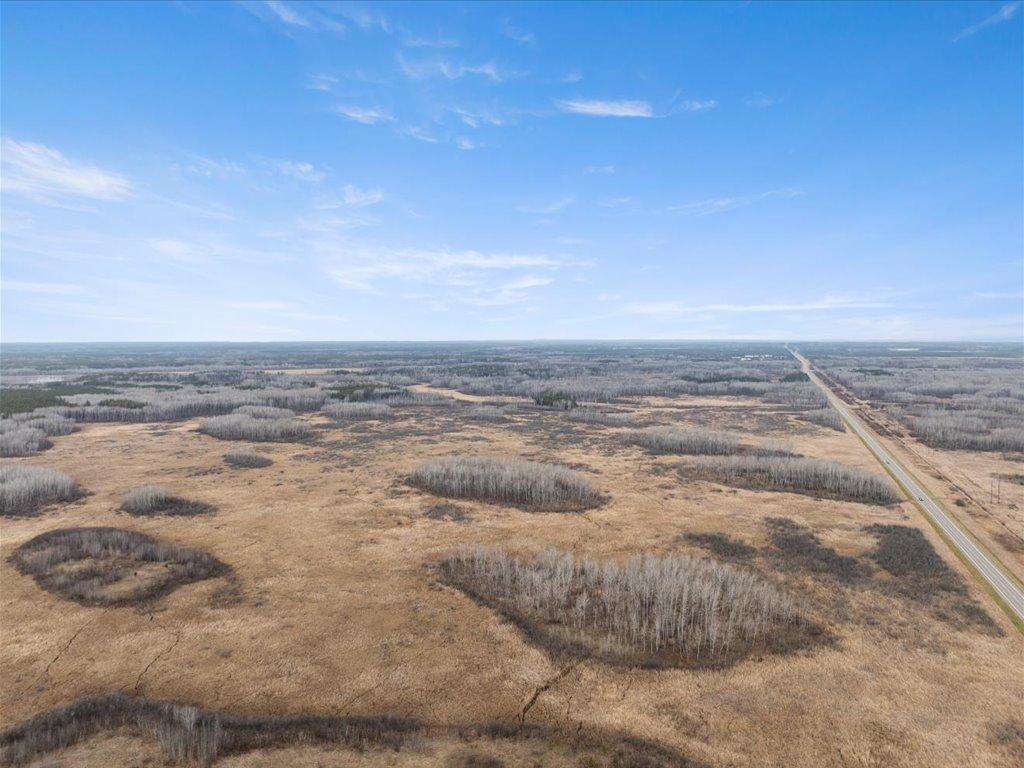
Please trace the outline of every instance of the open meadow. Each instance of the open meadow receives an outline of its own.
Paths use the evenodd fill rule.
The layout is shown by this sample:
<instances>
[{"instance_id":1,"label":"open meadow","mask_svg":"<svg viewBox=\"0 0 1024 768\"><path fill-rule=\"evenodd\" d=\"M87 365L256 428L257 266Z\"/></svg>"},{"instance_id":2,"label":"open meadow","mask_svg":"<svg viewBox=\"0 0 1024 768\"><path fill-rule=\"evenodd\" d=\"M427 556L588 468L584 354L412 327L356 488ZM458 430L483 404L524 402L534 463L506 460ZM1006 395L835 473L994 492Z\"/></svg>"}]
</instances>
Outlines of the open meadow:
<instances>
[{"instance_id":1,"label":"open meadow","mask_svg":"<svg viewBox=\"0 0 1024 768\"><path fill-rule=\"evenodd\" d=\"M483 766L1014 766L1024 761L1024 640L1019 629L890 479L781 344L503 344L499 345L128 345L4 348L2 503L1 761L9 765ZM876 350L870 360L821 368L904 425L901 439L973 490L962 517L1016 574L1024 570L1021 358L994 347L982 367L958 356L951 381L887 399L851 369L885 370L905 379L919 363ZM984 495L993 477L1003 479L998 504Z\"/></svg>"}]
</instances>

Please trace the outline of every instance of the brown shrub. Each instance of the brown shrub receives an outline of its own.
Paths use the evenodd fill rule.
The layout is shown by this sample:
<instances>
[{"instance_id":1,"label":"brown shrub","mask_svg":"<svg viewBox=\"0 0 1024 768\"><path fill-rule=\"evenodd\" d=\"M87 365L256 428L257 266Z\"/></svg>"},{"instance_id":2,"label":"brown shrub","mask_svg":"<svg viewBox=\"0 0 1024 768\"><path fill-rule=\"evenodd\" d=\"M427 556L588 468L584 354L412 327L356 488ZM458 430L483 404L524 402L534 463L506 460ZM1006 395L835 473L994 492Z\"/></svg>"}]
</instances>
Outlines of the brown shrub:
<instances>
[{"instance_id":1,"label":"brown shrub","mask_svg":"<svg viewBox=\"0 0 1024 768\"><path fill-rule=\"evenodd\" d=\"M83 604L94 605L126 605L154 599L185 584L230 574L229 567L206 552L160 542L144 534L108 527L86 527L53 530L35 537L15 549L9 559L20 573L32 576L38 585L48 591Z\"/></svg>"}]
</instances>

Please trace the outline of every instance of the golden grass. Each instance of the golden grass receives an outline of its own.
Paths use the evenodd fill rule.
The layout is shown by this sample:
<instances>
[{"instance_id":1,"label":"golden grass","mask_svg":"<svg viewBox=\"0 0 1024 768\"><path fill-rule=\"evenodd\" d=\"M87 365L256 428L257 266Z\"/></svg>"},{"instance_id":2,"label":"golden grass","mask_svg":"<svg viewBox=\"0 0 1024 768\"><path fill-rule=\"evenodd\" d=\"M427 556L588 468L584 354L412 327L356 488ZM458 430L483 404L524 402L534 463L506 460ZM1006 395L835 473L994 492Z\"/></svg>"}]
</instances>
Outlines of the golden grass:
<instances>
[{"instance_id":1,"label":"golden grass","mask_svg":"<svg viewBox=\"0 0 1024 768\"><path fill-rule=\"evenodd\" d=\"M893 524L917 526L961 578L965 571L907 504L884 507L728 488L680 479L673 470L679 458L644 456L598 424L587 441L572 438L591 424L562 430L560 413L512 412L505 423L471 422L449 409L396 409L393 418L367 434L324 423L315 443L268 443L265 453L275 464L258 472L236 472L223 466L224 443L195 431L196 424L93 424L62 438L42 457L22 460L66 471L92 493L72 508L49 508L39 517L4 520L1 614L5 630L0 659L0 703L7 726L89 693L123 691L246 715L352 715L390 713L445 727L484 721L539 723L567 737L598 730L651 739L707 765L761 766L767 762L800 768L835 765L920 766L1010 765L1006 747L992 740L993 727L1017 718L1024 695L1024 643L974 583L966 587L1005 631L1001 636L955 626L886 590L847 585L802 572L782 573L754 558L767 577L806 599L813 617L837 635L834 646L809 653L745 661L725 670L635 670L587 660L565 670L493 611L440 584L430 568L460 546L514 546L528 552L552 546L607 560L646 551L659 555L704 553L686 533L723 533L757 548L769 546L766 519L783 516L813 530L824 546L864 560L877 544L863 526ZM226 600L223 579L189 584L163 597L157 613L76 605L44 591L6 561L14 548L42 532L71 525L124 527L210 553L235 570L239 592ZM470 520L458 525L424 515L424 494L402 483L414 466L441 455L484 453L561 464L592 474L611 501L582 515L544 515L472 501L460 501ZM245 767L297 764L443 766L465 745L456 739L403 754L338 752L323 746L292 746L226 757L220 764ZM639 409L637 418L696 427L690 407L718 406L710 428L739 433L759 404L741 399L660 398ZM126 489L158 482L215 505L217 516L132 518L116 511ZM792 422L792 428L761 437L787 439L805 456L831 459L872 472L878 469L855 437ZM67 765L126 765L142 749L136 737L118 732L81 743L59 758ZM550 766L579 766L578 756L562 747L511 740L480 747L513 767L548 755Z\"/></svg>"}]
</instances>

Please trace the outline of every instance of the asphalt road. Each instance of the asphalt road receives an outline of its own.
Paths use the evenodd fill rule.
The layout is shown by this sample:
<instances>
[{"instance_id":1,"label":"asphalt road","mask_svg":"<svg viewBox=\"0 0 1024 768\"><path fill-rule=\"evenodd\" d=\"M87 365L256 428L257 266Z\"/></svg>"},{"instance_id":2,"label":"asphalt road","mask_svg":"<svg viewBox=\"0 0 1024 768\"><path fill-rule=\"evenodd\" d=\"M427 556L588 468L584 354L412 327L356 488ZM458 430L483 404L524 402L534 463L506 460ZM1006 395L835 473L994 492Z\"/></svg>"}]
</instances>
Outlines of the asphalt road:
<instances>
[{"instance_id":1,"label":"asphalt road","mask_svg":"<svg viewBox=\"0 0 1024 768\"><path fill-rule=\"evenodd\" d=\"M810 362L795 350L790 350L801 364L804 372L823 390L832 406L837 410L848 425L863 441L879 462L896 478L910 498L941 530L948 541L1002 600L1008 611L1015 615L1020 623L1024 625L1024 587L1001 568L993 556L981 547L937 501L927 493L911 472L893 457L880 442L877 437L851 410L814 372Z\"/></svg>"}]
</instances>

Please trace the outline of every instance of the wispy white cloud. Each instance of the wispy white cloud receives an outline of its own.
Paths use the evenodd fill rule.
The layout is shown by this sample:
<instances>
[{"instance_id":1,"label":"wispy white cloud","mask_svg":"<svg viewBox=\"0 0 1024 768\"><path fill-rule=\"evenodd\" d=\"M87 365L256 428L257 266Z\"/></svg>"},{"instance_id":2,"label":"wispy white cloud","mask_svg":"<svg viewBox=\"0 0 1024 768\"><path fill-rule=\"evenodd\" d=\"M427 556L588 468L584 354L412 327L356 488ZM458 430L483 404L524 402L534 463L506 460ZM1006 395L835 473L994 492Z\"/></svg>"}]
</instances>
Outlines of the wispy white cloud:
<instances>
[{"instance_id":1,"label":"wispy white cloud","mask_svg":"<svg viewBox=\"0 0 1024 768\"><path fill-rule=\"evenodd\" d=\"M560 78L560 82L567 84L577 83L583 80L583 74L578 70L571 70Z\"/></svg>"},{"instance_id":2,"label":"wispy white cloud","mask_svg":"<svg viewBox=\"0 0 1024 768\"><path fill-rule=\"evenodd\" d=\"M316 207L321 210L330 210L344 207L349 208L360 208L375 205L383 201L385 194L382 188L361 188L352 184L348 184L343 187L340 197L320 202Z\"/></svg>"},{"instance_id":3,"label":"wispy white cloud","mask_svg":"<svg viewBox=\"0 0 1024 768\"><path fill-rule=\"evenodd\" d=\"M517 210L524 213L547 215L553 214L565 209L575 202L575 198L571 195L567 195L554 200L539 202L528 203L517 206Z\"/></svg>"},{"instance_id":4,"label":"wispy white cloud","mask_svg":"<svg viewBox=\"0 0 1024 768\"><path fill-rule=\"evenodd\" d=\"M483 144L468 137L464 136L459 136L455 138L454 143L458 149L466 151L472 150L480 148Z\"/></svg>"},{"instance_id":5,"label":"wispy white cloud","mask_svg":"<svg viewBox=\"0 0 1024 768\"><path fill-rule=\"evenodd\" d=\"M765 109L775 105L780 101L776 98L762 94L759 94L749 97L744 100L744 103L747 107Z\"/></svg>"},{"instance_id":6,"label":"wispy white cloud","mask_svg":"<svg viewBox=\"0 0 1024 768\"><path fill-rule=\"evenodd\" d=\"M549 285L554 282L554 278L529 274L500 285L495 288L488 283L464 293L461 298L466 303L477 306L503 306L520 303L530 299L529 290Z\"/></svg>"},{"instance_id":7,"label":"wispy white cloud","mask_svg":"<svg viewBox=\"0 0 1024 768\"><path fill-rule=\"evenodd\" d=\"M349 105L337 105L334 110L340 115L350 120L360 123L370 125L393 120L392 116L386 111L378 107L365 107Z\"/></svg>"},{"instance_id":8,"label":"wispy white cloud","mask_svg":"<svg viewBox=\"0 0 1024 768\"><path fill-rule=\"evenodd\" d=\"M8 291L22 293L50 295L65 295L80 294L85 292L84 286L75 284L47 282L35 282L4 279L0 285L3 291Z\"/></svg>"},{"instance_id":9,"label":"wispy white cloud","mask_svg":"<svg viewBox=\"0 0 1024 768\"><path fill-rule=\"evenodd\" d=\"M442 77L452 81L468 75L474 75L483 77L493 82L500 82L520 74L501 68L493 61L473 65L440 59L411 60L400 52L396 56L396 60L402 73L412 79L420 80L436 77Z\"/></svg>"},{"instance_id":10,"label":"wispy white cloud","mask_svg":"<svg viewBox=\"0 0 1024 768\"><path fill-rule=\"evenodd\" d=\"M346 32L346 26L330 13L332 6L320 4L288 2L284 0L246 0L240 4L252 14L264 21L283 24L287 28L303 29L313 32L328 32L339 34Z\"/></svg>"},{"instance_id":11,"label":"wispy white cloud","mask_svg":"<svg viewBox=\"0 0 1024 768\"><path fill-rule=\"evenodd\" d=\"M557 108L564 112L589 116L612 117L650 118L655 116L652 107L648 102L639 100L605 100L583 99L572 99L568 100L559 100L555 102Z\"/></svg>"},{"instance_id":12,"label":"wispy white cloud","mask_svg":"<svg viewBox=\"0 0 1024 768\"><path fill-rule=\"evenodd\" d=\"M525 269L555 269L569 265L565 261L548 255L487 253L472 251L346 247L334 245L326 248L326 273L341 287L351 290L377 292L377 284L381 281L393 280L422 283L467 289L474 288L483 290L494 281L484 276L492 272ZM509 290L525 290L529 285L512 285Z\"/></svg>"},{"instance_id":13,"label":"wispy white cloud","mask_svg":"<svg viewBox=\"0 0 1024 768\"><path fill-rule=\"evenodd\" d=\"M57 150L38 143L19 141L5 136L2 141L2 170L0 180L5 191L17 193L44 204L58 205L70 199L87 199L105 201L122 200L132 195L132 185L128 178L119 173L73 162Z\"/></svg>"},{"instance_id":14,"label":"wispy white cloud","mask_svg":"<svg viewBox=\"0 0 1024 768\"><path fill-rule=\"evenodd\" d=\"M758 303L744 304L728 303L693 305L677 301L633 302L625 304L622 308L625 313L638 315L668 317L692 314L738 313L781 313L815 311L826 311L860 309L874 309L890 307L891 303L859 297L828 295L822 298L808 301L787 303Z\"/></svg>"},{"instance_id":15,"label":"wispy white cloud","mask_svg":"<svg viewBox=\"0 0 1024 768\"><path fill-rule=\"evenodd\" d=\"M224 307L234 309L264 311L276 311L287 310L292 306L286 302L271 300L256 301L250 300L243 300L241 301L227 301L223 303Z\"/></svg>"},{"instance_id":16,"label":"wispy white cloud","mask_svg":"<svg viewBox=\"0 0 1024 768\"><path fill-rule=\"evenodd\" d=\"M604 164L600 165L589 165L584 168L584 173L589 174L593 174L608 175L616 173L617 167L613 164Z\"/></svg>"},{"instance_id":17,"label":"wispy white cloud","mask_svg":"<svg viewBox=\"0 0 1024 768\"><path fill-rule=\"evenodd\" d=\"M452 38L448 38L441 36L433 38L428 38L411 35L407 35L401 40L405 46L413 48L455 48L460 46L460 42Z\"/></svg>"},{"instance_id":18,"label":"wispy white cloud","mask_svg":"<svg viewBox=\"0 0 1024 768\"><path fill-rule=\"evenodd\" d=\"M193 175L224 180L241 178L247 175L248 170L245 166L234 161L206 157L197 155L192 157L184 166L184 170Z\"/></svg>"},{"instance_id":19,"label":"wispy white cloud","mask_svg":"<svg viewBox=\"0 0 1024 768\"><path fill-rule=\"evenodd\" d=\"M338 78L324 73L313 73L308 76L306 86L307 89L326 92L330 92L338 82Z\"/></svg>"},{"instance_id":20,"label":"wispy white cloud","mask_svg":"<svg viewBox=\"0 0 1024 768\"><path fill-rule=\"evenodd\" d=\"M634 202L632 196L618 196L620 197L610 198L600 201L599 206L607 208L617 208L629 205Z\"/></svg>"},{"instance_id":21,"label":"wispy white cloud","mask_svg":"<svg viewBox=\"0 0 1024 768\"><path fill-rule=\"evenodd\" d=\"M440 140L435 136L423 128L415 126L403 126L398 132L402 134L423 142L432 144L439 143Z\"/></svg>"},{"instance_id":22,"label":"wispy white cloud","mask_svg":"<svg viewBox=\"0 0 1024 768\"><path fill-rule=\"evenodd\" d=\"M477 128L483 125L498 126L503 126L508 123L508 119L504 116L489 108L472 108L456 106L451 109L466 126L473 128Z\"/></svg>"},{"instance_id":23,"label":"wispy white cloud","mask_svg":"<svg viewBox=\"0 0 1024 768\"><path fill-rule=\"evenodd\" d=\"M376 28L386 33L392 33L391 24L388 18L383 14L374 9L359 3L345 3L335 6L340 14L345 17L364 30L370 30Z\"/></svg>"},{"instance_id":24,"label":"wispy white cloud","mask_svg":"<svg viewBox=\"0 0 1024 768\"><path fill-rule=\"evenodd\" d=\"M977 291L970 294L970 298L995 301L1009 299L1019 299L1024 298L1024 292L1019 291Z\"/></svg>"},{"instance_id":25,"label":"wispy white cloud","mask_svg":"<svg viewBox=\"0 0 1024 768\"><path fill-rule=\"evenodd\" d=\"M689 99L677 102L674 108L675 111L690 112L694 112L707 111L716 108L718 104L717 100L711 99L699 100Z\"/></svg>"},{"instance_id":26,"label":"wispy white cloud","mask_svg":"<svg viewBox=\"0 0 1024 768\"><path fill-rule=\"evenodd\" d=\"M720 213L747 206L773 198L786 199L800 196L803 191L793 188L780 188L746 196L713 198L687 203L672 205L664 210L674 212L680 212L688 215L703 216Z\"/></svg>"},{"instance_id":27,"label":"wispy white cloud","mask_svg":"<svg viewBox=\"0 0 1024 768\"><path fill-rule=\"evenodd\" d=\"M504 18L502 21L502 33L508 38L520 44L532 44L536 42L536 38L532 32L516 26L511 23L510 19Z\"/></svg>"},{"instance_id":28,"label":"wispy white cloud","mask_svg":"<svg viewBox=\"0 0 1024 768\"><path fill-rule=\"evenodd\" d=\"M282 22L289 25L311 28L312 24L303 15L281 0L265 0L265 6Z\"/></svg>"},{"instance_id":29,"label":"wispy white cloud","mask_svg":"<svg viewBox=\"0 0 1024 768\"><path fill-rule=\"evenodd\" d=\"M284 160L277 160L272 162L277 170L284 175L304 181L315 182L322 181L326 173L310 163Z\"/></svg>"},{"instance_id":30,"label":"wispy white cloud","mask_svg":"<svg viewBox=\"0 0 1024 768\"><path fill-rule=\"evenodd\" d=\"M961 30L953 39L955 43L965 38L970 37L987 28L996 25L1012 20L1020 8L1022 2L1011 2L1003 4L996 12L976 23Z\"/></svg>"}]
</instances>

